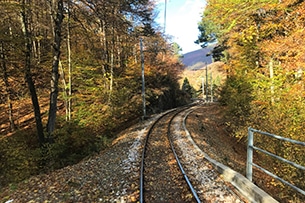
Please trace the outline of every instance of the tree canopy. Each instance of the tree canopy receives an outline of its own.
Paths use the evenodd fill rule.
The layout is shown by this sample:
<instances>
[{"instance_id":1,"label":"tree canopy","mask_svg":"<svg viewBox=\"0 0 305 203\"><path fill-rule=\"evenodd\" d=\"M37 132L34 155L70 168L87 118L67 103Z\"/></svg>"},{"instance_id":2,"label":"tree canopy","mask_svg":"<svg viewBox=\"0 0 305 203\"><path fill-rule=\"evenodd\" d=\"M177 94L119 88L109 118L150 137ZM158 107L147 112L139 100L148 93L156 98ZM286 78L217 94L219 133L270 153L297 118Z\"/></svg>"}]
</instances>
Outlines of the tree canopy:
<instances>
[{"instance_id":1,"label":"tree canopy","mask_svg":"<svg viewBox=\"0 0 305 203\"><path fill-rule=\"evenodd\" d=\"M141 79L140 38L143 38L146 87L146 96L148 113L154 113L183 104L185 100L181 97L178 82L178 74L182 66L177 55L179 51L179 46L173 46L155 22L155 1L149 0L53 0L49 1L33 0L9 0L0 2L0 72L1 76L0 85L0 104L5 111L2 121L5 127L0 138L0 178L3 185L26 178L31 174L35 174L57 168L74 163L84 157L106 146L113 137L115 131L128 126L130 122L142 114ZM31 112L26 123L20 116L24 111ZM6 137L10 130L14 135ZM36 131L32 128L37 125Z\"/></svg>"},{"instance_id":2,"label":"tree canopy","mask_svg":"<svg viewBox=\"0 0 305 203\"><path fill-rule=\"evenodd\" d=\"M305 137L303 130L305 126L305 115L304 108L305 102L304 79L305 60L304 56L305 14L305 2L298 0L257 0L253 1L235 0L209 0L199 26L201 33L197 42L206 42L213 36L217 36L218 46L222 52L221 56L229 75L226 84L222 90L222 103L228 106L228 116L234 118L231 125L235 127L234 135L244 140L247 135L247 127L251 127L294 139L304 141ZM305 152L290 145L285 145L267 140L259 140L259 142L270 150L288 159L297 160L304 165L305 161L301 156ZM304 176L289 166L282 166L277 162L272 161L273 165L267 168L280 176L285 177L296 184L304 186ZM275 184L280 187L280 183Z\"/></svg>"}]
</instances>

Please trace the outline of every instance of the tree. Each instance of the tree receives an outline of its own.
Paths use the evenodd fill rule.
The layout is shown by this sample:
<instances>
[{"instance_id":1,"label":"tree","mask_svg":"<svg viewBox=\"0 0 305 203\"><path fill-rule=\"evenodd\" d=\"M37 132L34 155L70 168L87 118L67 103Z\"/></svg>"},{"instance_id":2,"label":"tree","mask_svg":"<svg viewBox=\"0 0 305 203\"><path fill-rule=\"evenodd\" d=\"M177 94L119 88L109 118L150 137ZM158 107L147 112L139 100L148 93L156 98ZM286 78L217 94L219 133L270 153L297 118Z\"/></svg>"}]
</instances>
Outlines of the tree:
<instances>
[{"instance_id":1,"label":"tree","mask_svg":"<svg viewBox=\"0 0 305 203\"><path fill-rule=\"evenodd\" d=\"M182 85L182 91L185 92L191 96L192 98L196 96L196 92L194 88L190 85L189 80L186 78L185 77Z\"/></svg>"},{"instance_id":2,"label":"tree","mask_svg":"<svg viewBox=\"0 0 305 203\"><path fill-rule=\"evenodd\" d=\"M181 54L182 49L179 45L178 43L174 42L172 45L172 52L174 56L178 59L182 58L183 56L183 54Z\"/></svg>"},{"instance_id":3,"label":"tree","mask_svg":"<svg viewBox=\"0 0 305 203\"><path fill-rule=\"evenodd\" d=\"M273 0L245 1L232 0L228 1L220 0L209 0L202 23L213 22L219 30L217 37L219 42L225 47L226 65L229 75L226 85L223 89L222 99L228 107L228 113L236 127L234 136L244 138L248 126L299 140L304 140L304 134L300 130L304 124L305 115L302 109L305 103L303 70L305 66L304 59L304 20L305 14L304 10L305 2L292 0L282 1ZM303 175L295 173L290 167L280 166L276 164L270 168L275 168L275 173L279 174L304 187ZM280 150L276 143L266 141L262 138L260 142L284 157L291 160L291 154L296 154L296 160L300 160L301 152L290 146ZM300 162L304 163L303 158Z\"/></svg>"},{"instance_id":4,"label":"tree","mask_svg":"<svg viewBox=\"0 0 305 203\"><path fill-rule=\"evenodd\" d=\"M30 27L30 23L29 19L31 14L31 3L26 0L22 0L20 15L20 21L22 26L22 30L24 35L24 39L25 65L25 76L27 84L31 94L32 103L33 105L36 124L37 132L39 140L40 145L42 146L45 141L44 133L43 128L41 116L40 108L37 95L36 90L33 79L32 80L31 65L32 44L31 33L29 27Z\"/></svg>"},{"instance_id":5,"label":"tree","mask_svg":"<svg viewBox=\"0 0 305 203\"><path fill-rule=\"evenodd\" d=\"M201 44L201 47L204 48L210 43L212 43L216 42L217 38L217 30L213 27L213 23L209 21L205 21L205 19L203 16L203 20L198 23L198 29L200 33L197 40L194 42L197 44Z\"/></svg>"},{"instance_id":6,"label":"tree","mask_svg":"<svg viewBox=\"0 0 305 203\"><path fill-rule=\"evenodd\" d=\"M4 44L4 42L2 41L0 41L0 54L1 66L3 74L3 80L5 87L7 101L8 107L8 114L10 125L11 131L14 131L15 129L15 125L12 110L13 112L12 97L12 88L10 87L8 75L6 59Z\"/></svg>"},{"instance_id":7,"label":"tree","mask_svg":"<svg viewBox=\"0 0 305 203\"><path fill-rule=\"evenodd\" d=\"M0 140L1 150L1 159L0 170L1 184L8 184L10 180L21 180L31 175L47 171L76 162L91 152L100 150L100 146L106 146L113 136L113 132L120 130L141 114L141 96L139 92L140 71L139 37L144 38L145 69L147 89L147 105L148 113L157 112L186 103L177 81L183 65L173 56L179 52L179 47L173 53L173 47L155 25L154 20L154 1L148 0L123 0L89 0L68 1L58 0L27 0L13 1L0 1L0 92L1 104L8 103L8 94L12 103L18 104L10 107L14 113L18 111L17 106L22 106L31 98L33 107L20 110L19 117L23 116L23 111L34 112L38 142L36 139L35 128L32 132L32 118L25 121L17 118L20 129L11 136L5 136ZM68 99L73 92L73 107L72 120L68 122L58 119L62 114L62 104L67 96L62 96L61 91L68 92ZM73 91L71 89L71 81L68 77L70 69L73 75ZM69 81L63 87L57 80ZM29 128L23 129L24 124ZM25 82L28 87L23 87ZM43 147L39 149L38 144Z\"/></svg>"},{"instance_id":8,"label":"tree","mask_svg":"<svg viewBox=\"0 0 305 203\"><path fill-rule=\"evenodd\" d=\"M50 3L51 17L53 25L53 35L54 39L53 44L53 58L52 67L51 84L50 101L49 116L48 114L47 132L50 134L48 135L52 134L55 129L56 119L57 106L58 88L59 71L58 69L60 58L61 48L62 34L61 32L63 19L64 17L64 9L63 0L51 0Z\"/></svg>"}]
</instances>

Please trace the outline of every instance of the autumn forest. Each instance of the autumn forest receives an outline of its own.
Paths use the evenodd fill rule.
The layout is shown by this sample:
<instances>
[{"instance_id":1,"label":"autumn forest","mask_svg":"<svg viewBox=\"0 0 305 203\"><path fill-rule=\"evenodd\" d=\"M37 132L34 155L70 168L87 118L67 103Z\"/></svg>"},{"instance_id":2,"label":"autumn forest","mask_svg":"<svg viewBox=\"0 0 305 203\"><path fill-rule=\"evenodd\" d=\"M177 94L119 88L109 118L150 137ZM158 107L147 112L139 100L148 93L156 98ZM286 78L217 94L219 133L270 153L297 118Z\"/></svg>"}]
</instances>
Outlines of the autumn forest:
<instances>
[{"instance_id":1,"label":"autumn forest","mask_svg":"<svg viewBox=\"0 0 305 203\"><path fill-rule=\"evenodd\" d=\"M219 58L224 62L228 73L228 77L225 84L222 88L222 104L227 106L227 114L233 121L229 124L234 130L234 136L242 140L247 140L247 128L250 127L297 140L305 141L304 131L305 127L305 93L304 89L305 53L305 2L301 0L256 0L252 1L240 0L209 0L198 29L202 32L197 42L204 44L213 41L217 41L218 45L213 52L214 57ZM304 166L305 162L304 155L304 148L284 142L280 142L264 137L257 137L257 143L262 147L289 160L292 160ZM304 171L295 169L289 165L283 165L272 159L262 156L263 166L274 173L289 180L294 184L304 189ZM280 188L284 187L280 182L271 183ZM287 194L282 193L282 199Z\"/></svg>"},{"instance_id":2,"label":"autumn forest","mask_svg":"<svg viewBox=\"0 0 305 203\"><path fill-rule=\"evenodd\" d=\"M138 121L142 114L141 79L141 67L140 38L143 42L143 56L145 63L147 114L154 113L186 103L178 84L178 73L182 67L177 57L178 51L162 33L154 21L155 15L155 4L150 0L132 1L100 1L75 1L55 0L49 1L33 0L11 1L0 1L1 29L0 39L1 71L1 108L5 108L1 121L4 127L2 128L0 149L1 187L11 182L17 182L32 175L45 171L53 170L76 162L85 157L106 147L117 131L121 130L130 125L132 120ZM21 118L21 113L26 110L31 111L30 118Z\"/></svg>"},{"instance_id":3,"label":"autumn forest","mask_svg":"<svg viewBox=\"0 0 305 203\"><path fill-rule=\"evenodd\" d=\"M179 57L180 47L164 34L162 28L156 24L156 1L147 0L0 0L0 106L5 110L1 113L0 152L0 188L18 182L36 174L45 173L74 163L107 147L117 132L140 120L142 116L141 67L145 61L146 110L148 115L189 103L192 95L180 88L179 81L183 65ZM226 82L217 88L220 104L226 107L226 115L231 121L227 124L232 134L239 142L247 142L247 127L251 127L304 142L305 116L305 39L305 1L298 0L208 0L198 27L200 34L194 41L204 47L211 43L217 44L212 52L214 61L221 61L224 65L227 75ZM304 149L289 144L258 137L257 140L260 145L281 156L303 165L305 164ZM284 166L276 161L265 158L264 167L304 189L305 176L303 171L293 169L290 165ZM26 109L32 114L27 118L21 117ZM274 187L283 188L281 183L273 182ZM144 42L141 53L140 41Z\"/></svg>"}]
</instances>

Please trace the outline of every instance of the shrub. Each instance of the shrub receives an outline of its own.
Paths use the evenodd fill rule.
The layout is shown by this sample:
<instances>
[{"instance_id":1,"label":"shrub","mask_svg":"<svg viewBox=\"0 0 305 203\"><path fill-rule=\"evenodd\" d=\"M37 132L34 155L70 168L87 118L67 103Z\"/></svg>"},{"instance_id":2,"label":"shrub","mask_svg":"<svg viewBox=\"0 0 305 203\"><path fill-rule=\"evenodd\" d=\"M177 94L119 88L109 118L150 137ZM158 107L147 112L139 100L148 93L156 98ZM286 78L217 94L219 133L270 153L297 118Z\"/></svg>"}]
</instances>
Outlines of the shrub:
<instances>
[{"instance_id":1,"label":"shrub","mask_svg":"<svg viewBox=\"0 0 305 203\"><path fill-rule=\"evenodd\" d=\"M102 136L96 134L89 128L85 128L74 122L68 122L55 131L52 142L46 143L43 147L39 147L38 140L32 139L37 137L33 131L28 131L18 132L12 136L0 140L0 187L6 186L11 183L16 183L42 172L47 172L67 166L78 162L82 159L98 151L110 141Z\"/></svg>"}]
</instances>

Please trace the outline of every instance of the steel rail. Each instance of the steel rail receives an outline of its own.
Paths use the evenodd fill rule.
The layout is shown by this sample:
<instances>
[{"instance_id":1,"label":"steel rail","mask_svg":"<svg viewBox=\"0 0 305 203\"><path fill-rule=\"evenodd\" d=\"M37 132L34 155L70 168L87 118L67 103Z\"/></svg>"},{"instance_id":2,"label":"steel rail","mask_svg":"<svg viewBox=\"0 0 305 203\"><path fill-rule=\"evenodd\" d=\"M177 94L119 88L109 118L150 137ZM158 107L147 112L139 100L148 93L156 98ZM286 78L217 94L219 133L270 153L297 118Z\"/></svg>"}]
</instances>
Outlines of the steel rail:
<instances>
[{"instance_id":1,"label":"steel rail","mask_svg":"<svg viewBox=\"0 0 305 203\"><path fill-rule=\"evenodd\" d=\"M199 203L201 202L196 192L196 191L190 181L187 175L184 170L180 161L174 147L173 142L170 136L170 130L171 124L175 117L180 113L185 110L185 109L181 111L175 113L170 120L169 124L168 125L168 129L167 134L171 147L172 150L178 165L184 177L184 178L188 185L197 203Z\"/></svg>"},{"instance_id":2,"label":"steel rail","mask_svg":"<svg viewBox=\"0 0 305 203\"><path fill-rule=\"evenodd\" d=\"M202 149L200 148L199 147L194 140L190 132L187 128L186 124L186 120L187 120L189 116L194 110L192 110L188 111L184 116L183 121L183 127L185 132L190 139L190 141L194 147L197 151L202 152ZM237 197L241 196L237 194L237 193L230 189L226 186L227 192L228 190L231 194L236 196ZM209 162L210 164L211 162L211 160L205 156L205 160Z\"/></svg>"},{"instance_id":3,"label":"steel rail","mask_svg":"<svg viewBox=\"0 0 305 203\"><path fill-rule=\"evenodd\" d=\"M194 188L188 178L183 168L175 151L173 145L172 141L169 136L170 130L170 125L174 118L181 112L187 109L188 108L190 108L190 106L186 107L185 107L179 110L178 111L177 110L177 108L170 110L160 116L150 127L146 135L146 137L144 143L144 147L142 153L141 165L140 172L140 203L144 203L144 164L145 154L148 142L149 136L152 132L153 129L159 121L167 115L175 111L177 111L173 116L172 117L168 125L168 130L167 135L173 152L180 170L184 177L194 197L198 203L201 202Z\"/></svg>"},{"instance_id":4,"label":"steel rail","mask_svg":"<svg viewBox=\"0 0 305 203\"><path fill-rule=\"evenodd\" d=\"M146 149L148 142L149 135L150 135L153 129L160 120L167 115L176 110L177 109L173 109L169 111L168 111L162 115L155 121L154 122L149 129L146 136L144 143L144 147L142 153L141 163L140 174L140 203L144 203L144 162Z\"/></svg>"}]
</instances>

